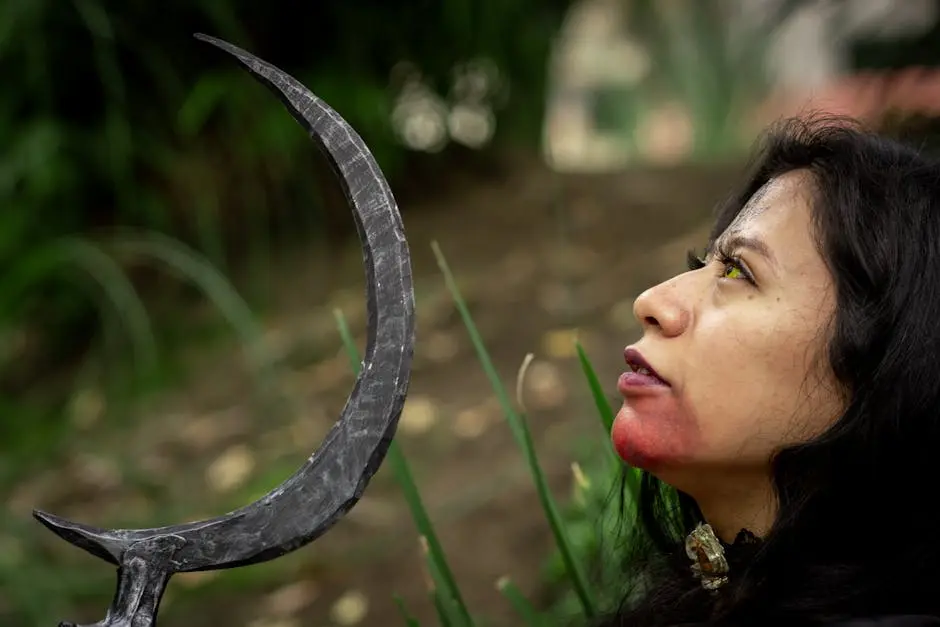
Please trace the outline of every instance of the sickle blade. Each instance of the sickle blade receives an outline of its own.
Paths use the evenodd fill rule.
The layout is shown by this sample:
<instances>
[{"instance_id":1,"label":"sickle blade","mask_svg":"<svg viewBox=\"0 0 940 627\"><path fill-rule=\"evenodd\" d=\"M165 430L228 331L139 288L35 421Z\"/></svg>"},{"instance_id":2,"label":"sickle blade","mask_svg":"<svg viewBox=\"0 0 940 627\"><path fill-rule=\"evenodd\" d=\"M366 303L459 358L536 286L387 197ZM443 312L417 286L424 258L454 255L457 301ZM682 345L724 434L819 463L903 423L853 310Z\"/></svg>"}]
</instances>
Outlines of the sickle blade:
<instances>
[{"instance_id":1,"label":"sickle blade","mask_svg":"<svg viewBox=\"0 0 940 627\"><path fill-rule=\"evenodd\" d=\"M340 417L320 447L292 477L256 502L221 517L181 525L135 530L105 530L77 523L37 511L34 516L65 540L111 563L122 564L129 548L144 541L174 547L166 565L171 572L219 569L267 561L294 550L321 536L355 505L383 460L395 432L408 389L414 342L414 300L409 253L398 208L386 181L365 143L343 118L292 77L239 48L210 36L196 35L236 57L256 78L273 90L326 155L341 182L352 209L363 250L367 282L368 331L364 364Z\"/></svg>"}]
</instances>

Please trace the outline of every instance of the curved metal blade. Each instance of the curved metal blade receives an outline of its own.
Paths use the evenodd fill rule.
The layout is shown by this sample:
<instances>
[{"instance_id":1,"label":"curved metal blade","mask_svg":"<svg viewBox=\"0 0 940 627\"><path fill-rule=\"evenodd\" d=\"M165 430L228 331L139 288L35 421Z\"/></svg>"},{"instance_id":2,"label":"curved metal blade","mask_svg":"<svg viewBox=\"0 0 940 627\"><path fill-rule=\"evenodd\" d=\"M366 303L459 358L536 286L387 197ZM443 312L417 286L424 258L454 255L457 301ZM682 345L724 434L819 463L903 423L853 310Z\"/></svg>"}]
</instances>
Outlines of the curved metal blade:
<instances>
[{"instance_id":1,"label":"curved metal blade","mask_svg":"<svg viewBox=\"0 0 940 627\"><path fill-rule=\"evenodd\" d=\"M292 77L234 45L202 34L196 36L235 56L259 80L273 90L320 147L339 176L352 210L363 249L367 283L368 337L363 367L340 417L319 448L297 472L284 483L254 503L223 516L199 522L150 529L108 530L85 525L37 511L34 516L64 539L114 564L121 564L127 550L140 542L172 539L174 548L166 563L170 573L226 568L266 561L297 549L325 532L353 507L383 460L395 431L408 389L414 342L414 301L409 252L397 206L385 178L364 142L342 117Z\"/></svg>"}]
</instances>

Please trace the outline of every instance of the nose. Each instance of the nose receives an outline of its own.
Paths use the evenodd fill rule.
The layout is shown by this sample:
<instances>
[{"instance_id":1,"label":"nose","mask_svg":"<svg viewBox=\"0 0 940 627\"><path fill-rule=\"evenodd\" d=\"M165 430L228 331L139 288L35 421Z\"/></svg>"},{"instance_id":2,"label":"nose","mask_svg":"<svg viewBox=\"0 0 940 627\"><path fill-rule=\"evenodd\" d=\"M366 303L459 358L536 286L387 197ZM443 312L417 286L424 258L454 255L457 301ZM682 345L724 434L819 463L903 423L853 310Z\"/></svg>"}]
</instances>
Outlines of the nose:
<instances>
[{"instance_id":1,"label":"nose","mask_svg":"<svg viewBox=\"0 0 940 627\"><path fill-rule=\"evenodd\" d=\"M639 321L644 331L657 331L667 337L677 336L684 332L691 315L679 296L677 281L673 279L647 289L635 299L633 310L635 318Z\"/></svg>"}]
</instances>

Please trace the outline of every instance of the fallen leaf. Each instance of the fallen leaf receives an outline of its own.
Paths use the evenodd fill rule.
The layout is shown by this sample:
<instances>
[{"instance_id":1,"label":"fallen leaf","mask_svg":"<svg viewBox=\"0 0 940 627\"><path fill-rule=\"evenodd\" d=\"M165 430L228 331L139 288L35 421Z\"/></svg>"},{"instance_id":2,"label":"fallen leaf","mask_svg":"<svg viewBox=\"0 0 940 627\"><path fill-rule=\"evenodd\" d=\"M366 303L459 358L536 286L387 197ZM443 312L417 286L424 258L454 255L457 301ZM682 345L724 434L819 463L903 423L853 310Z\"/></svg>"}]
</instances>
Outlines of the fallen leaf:
<instances>
[{"instance_id":1,"label":"fallen leaf","mask_svg":"<svg viewBox=\"0 0 940 627\"><path fill-rule=\"evenodd\" d=\"M470 408L460 411L457 415L453 424L453 430L457 436L466 439L472 439L478 437L484 433L488 424L487 416L484 412L477 408Z\"/></svg>"},{"instance_id":2,"label":"fallen leaf","mask_svg":"<svg viewBox=\"0 0 940 627\"><path fill-rule=\"evenodd\" d=\"M368 599L361 591L351 590L342 595L333 605L330 611L330 615L333 621L341 625L354 625L360 623L367 615L369 606Z\"/></svg>"},{"instance_id":3,"label":"fallen leaf","mask_svg":"<svg viewBox=\"0 0 940 627\"><path fill-rule=\"evenodd\" d=\"M254 456L247 446L237 445L228 449L213 462L206 471L206 480L210 488L216 492L227 492L237 488L244 484L254 468L255 463Z\"/></svg>"},{"instance_id":4,"label":"fallen leaf","mask_svg":"<svg viewBox=\"0 0 940 627\"><path fill-rule=\"evenodd\" d=\"M408 396L408 398L403 409L399 423L399 430L412 435L426 433L433 425L437 419L437 405L431 398L421 395Z\"/></svg>"}]
</instances>

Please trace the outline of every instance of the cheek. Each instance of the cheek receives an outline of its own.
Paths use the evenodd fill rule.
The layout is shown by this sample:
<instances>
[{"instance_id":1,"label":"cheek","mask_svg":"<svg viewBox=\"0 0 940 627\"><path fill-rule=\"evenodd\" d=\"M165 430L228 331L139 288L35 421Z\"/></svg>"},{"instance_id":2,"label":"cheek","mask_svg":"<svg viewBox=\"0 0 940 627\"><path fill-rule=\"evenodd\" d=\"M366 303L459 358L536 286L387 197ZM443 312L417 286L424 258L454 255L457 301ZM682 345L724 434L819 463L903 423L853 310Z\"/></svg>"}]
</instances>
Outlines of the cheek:
<instances>
[{"instance_id":1,"label":"cheek","mask_svg":"<svg viewBox=\"0 0 940 627\"><path fill-rule=\"evenodd\" d=\"M648 471L694 459L699 451L702 439L698 423L688 408L672 397L655 397L630 400L623 405L614 422L611 433L612 443L619 456L630 465Z\"/></svg>"},{"instance_id":2,"label":"cheek","mask_svg":"<svg viewBox=\"0 0 940 627\"><path fill-rule=\"evenodd\" d=\"M745 463L761 462L769 458L777 448L808 439L807 430L815 432L816 421L829 421L828 385L817 383L813 358L816 348L803 329L788 328L773 320L766 327L779 330L774 336L761 335L758 328L743 336L751 342L742 341L740 328L725 345L704 353L715 356L713 362L732 365L722 369L697 368L695 376L686 389L688 403L695 407L696 422L708 448L699 452L710 461Z\"/></svg>"}]
</instances>

